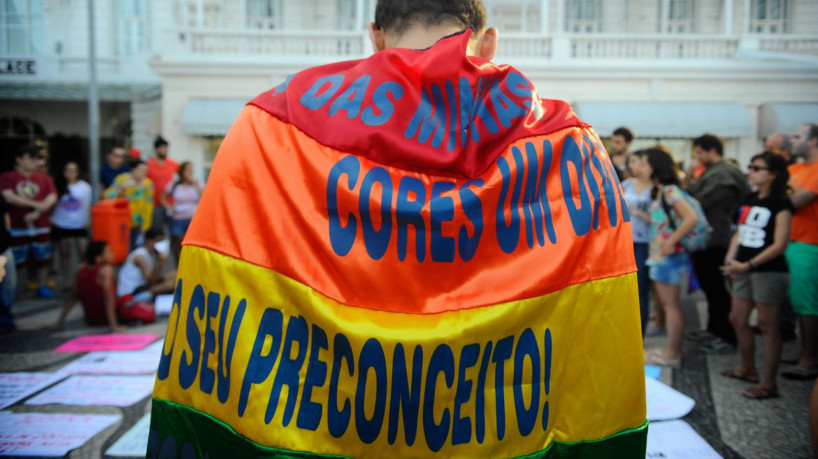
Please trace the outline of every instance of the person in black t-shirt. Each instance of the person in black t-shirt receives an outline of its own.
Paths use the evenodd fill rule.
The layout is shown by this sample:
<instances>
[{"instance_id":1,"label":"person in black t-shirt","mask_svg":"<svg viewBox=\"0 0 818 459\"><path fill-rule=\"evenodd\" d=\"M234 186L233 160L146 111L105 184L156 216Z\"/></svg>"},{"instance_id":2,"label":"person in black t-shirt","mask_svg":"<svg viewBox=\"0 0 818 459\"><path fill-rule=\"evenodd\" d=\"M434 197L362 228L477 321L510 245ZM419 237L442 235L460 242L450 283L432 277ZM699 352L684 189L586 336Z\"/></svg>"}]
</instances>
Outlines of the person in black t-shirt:
<instances>
[{"instance_id":1,"label":"person in black t-shirt","mask_svg":"<svg viewBox=\"0 0 818 459\"><path fill-rule=\"evenodd\" d=\"M16 330L13 316L11 312L11 307L14 301L16 293L16 273L15 260L12 252L10 248L11 238L9 230L11 225L8 210L8 206L2 195L0 195L0 333L8 333Z\"/></svg>"},{"instance_id":2,"label":"person in black t-shirt","mask_svg":"<svg viewBox=\"0 0 818 459\"><path fill-rule=\"evenodd\" d=\"M733 236L721 271L732 279L732 306L729 318L736 332L742 361L741 368L721 371L722 375L759 384L745 390L741 395L753 399L764 399L778 396L776 375L781 352L781 337L779 327L780 304L786 299L789 278L787 263L783 255L789 238L790 224L794 208L787 196L787 183L789 179L786 162L783 158L770 152L765 152L753 157L749 166L748 182L756 186L758 191L751 194L740 204L736 222L739 227ZM753 307L758 307L758 325L763 335L763 370L760 378L755 368L754 336L749 324L749 317Z\"/></svg>"}]
</instances>

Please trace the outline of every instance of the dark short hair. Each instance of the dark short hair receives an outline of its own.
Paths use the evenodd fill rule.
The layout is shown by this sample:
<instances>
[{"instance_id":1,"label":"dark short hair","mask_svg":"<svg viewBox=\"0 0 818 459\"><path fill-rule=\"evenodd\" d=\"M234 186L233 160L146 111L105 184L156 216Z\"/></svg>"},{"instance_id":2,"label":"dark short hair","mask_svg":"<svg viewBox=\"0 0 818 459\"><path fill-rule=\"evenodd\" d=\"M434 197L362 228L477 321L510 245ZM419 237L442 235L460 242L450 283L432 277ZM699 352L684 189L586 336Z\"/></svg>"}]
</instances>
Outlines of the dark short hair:
<instances>
[{"instance_id":1,"label":"dark short hair","mask_svg":"<svg viewBox=\"0 0 818 459\"><path fill-rule=\"evenodd\" d=\"M618 128L614 130L612 136L622 136L627 143L631 143L634 137L632 131L628 128L623 126Z\"/></svg>"},{"instance_id":2,"label":"dark short hair","mask_svg":"<svg viewBox=\"0 0 818 459\"><path fill-rule=\"evenodd\" d=\"M137 167L146 163L144 160L140 159L136 159L129 165L131 166L131 170L138 168Z\"/></svg>"},{"instance_id":3,"label":"dark short hair","mask_svg":"<svg viewBox=\"0 0 818 459\"><path fill-rule=\"evenodd\" d=\"M145 240L153 239L158 237L160 236L164 237L164 233L162 229L160 228L155 227L151 227L146 231L145 236Z\"/></svg>"},{"instance_id":4,"label":"dark short hair","mask_svg":"<svg viewBox=\"0 0 818 459\"><path fill-rule=\"evenodd\" d=\"M100 241L96 240L90 242L87 247L85 253L85 260L87 264L92 265L96 264L96 258L102 254L107 244L105 241Z\"/></svg>"},{"instance_id":5,"label":"dark short hair","mask_svg":"<svg viewBox=\"0 0 818 459\"><path fill-rule=\"evenodd\" d=\"M166 140L161 136L157 136L155 140L154 141L154 149L156 149L161 146L165 146L169 145L168 141Z\"/></svg>"},{"instance_id":6,"label":"dark short hair","mask_svg":"<svg viewBox=\"0 0 818 459\"><path fill-rule=\"evenodd\" d=\"M770 191L770 195L776 197L783 197L787 196L789 178L789 174L786 161L783 157L768 151L766 151L752 157L751 162L758 160L764 161L769 172L775 175Z\"/></svg>"},{"instance_id":7,"label":"dark short hair","mask_svg":"<svg viewBox=\"0 0 818 459\"><path fill-rule=\"evenodd\" d=\"M40 152L44 148L34 144L29 144L31 145L26 145L16 150L14 154L14 159L19 158L25 156L36 157Z\"/></svg>"},{"instance_id":8,"label":"dark short hair","mask_svg":"<svg viewBox=\"0 0 818 459\"><path fill-rule=\"evenodd\" d=\"M818 123L804 123L804 125L808 127L808 136L806 140L808 140L814 138L818 138Z\"/></svg>"},{"instance_id":9,"label":"dark short hair","mask_svg":"<svg viewBox=\"0 0 818 459\"><path fill-rule=\"evenodd\" d=\"M699 147L704 150L708 150L715 149L719 156L723 156L723 145L720 139L714 135L710 134L705 134L699 137L698 137L693 140L693 147Z\"/></svg>"},{"instance_id":10,"label":"dark short hair","mask_svg":"<svg viewBox=\"0 0 818 459\"><path fill-rule=\"evenodd\" d=\"M482 31L486 24L486 13L482 0L378 0L375 11L375 25L380 29L387 30L399 35L406 31L412 24L418 23L426 27L437 25L447 22L453 22L464 28L471 26L477 31Z\"/></svg>"}]
</instances>

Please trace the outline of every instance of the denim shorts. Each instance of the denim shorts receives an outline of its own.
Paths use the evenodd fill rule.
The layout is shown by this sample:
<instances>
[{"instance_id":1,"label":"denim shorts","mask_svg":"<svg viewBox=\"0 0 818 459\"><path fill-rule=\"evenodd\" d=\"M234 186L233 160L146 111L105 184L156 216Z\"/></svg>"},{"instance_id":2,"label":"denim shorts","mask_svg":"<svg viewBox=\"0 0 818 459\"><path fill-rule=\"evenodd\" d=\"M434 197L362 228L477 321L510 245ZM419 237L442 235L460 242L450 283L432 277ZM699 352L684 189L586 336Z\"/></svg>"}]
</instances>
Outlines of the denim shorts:
<instances>
[{"instance_id":1,"label":"denim shorts","mask_svg":"<svg viewBox=\"0 0 818 459\"><path fill-rule=\"evenodd\" d=\"M191 222L191 219L179 220L175 219L171 221L170 228L170 232L171 236L182 237L185 235Z\"/></svg>"},{"instance_id":2,"label":"denim shorts","mask_svg":"<svg viewBox=\"0 0 818 459\"><path fill-rule=\"evenodd\" d=\"M688 256L684 253L679 253L673 255L664 257L658 260L650 260L649 278L653 281L666 284L680 284L687 273L689 269L689 265Z\"/></svg>"}]
</instances>

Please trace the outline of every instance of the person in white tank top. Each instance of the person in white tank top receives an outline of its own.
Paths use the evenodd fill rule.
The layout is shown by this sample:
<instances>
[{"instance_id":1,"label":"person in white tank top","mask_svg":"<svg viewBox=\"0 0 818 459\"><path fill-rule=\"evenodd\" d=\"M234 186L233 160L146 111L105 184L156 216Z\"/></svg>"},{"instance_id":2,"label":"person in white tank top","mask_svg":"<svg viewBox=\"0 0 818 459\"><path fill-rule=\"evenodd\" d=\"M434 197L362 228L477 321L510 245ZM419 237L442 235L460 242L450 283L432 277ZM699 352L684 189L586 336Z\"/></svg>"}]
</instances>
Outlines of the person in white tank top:
<instances>
[{"instance_id":1,"label":"person in white tank top","mask_svg":"<svg viewBox=\"0 0 818 459\"><path fill-rule=\"evenodd\" d=\"M151 302L156 295L173 292L176 275L175 269L163 274L169 250L169 244L164 239L164 235L161 231L152 228L147 231L144 245L132 251L128 256L124 264L120 267L117 285L117 296L128 304L132 304L141 301Z\"/></svg>"}]
</instances>

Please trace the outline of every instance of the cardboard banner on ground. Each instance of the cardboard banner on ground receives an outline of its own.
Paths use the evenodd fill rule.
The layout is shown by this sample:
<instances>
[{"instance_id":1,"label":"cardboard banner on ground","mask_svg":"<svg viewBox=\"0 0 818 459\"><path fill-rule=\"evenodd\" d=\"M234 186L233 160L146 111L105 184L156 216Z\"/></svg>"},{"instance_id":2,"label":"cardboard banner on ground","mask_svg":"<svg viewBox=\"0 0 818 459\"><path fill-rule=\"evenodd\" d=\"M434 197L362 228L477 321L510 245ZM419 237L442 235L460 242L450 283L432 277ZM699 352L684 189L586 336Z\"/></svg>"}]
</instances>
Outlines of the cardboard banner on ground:
<instances>
[{"instance_id":1,"label":"cardboard banner on ground","mask_svg":"<svg viewBox=\"0 0 818 459\"><path fill-rule=\"evenodd\" d=\"M59 371L66 374L152 374L156 372L159 360L159 352L133 351L120 351L114 352L107 351L89 353L78 358L63 367Z\"/></svg>"},{"instance_id":2,"label":"cardboard banner on ground","mask_svg":"<svg viewBox=\"0 0 818 459\"><path fill-rule=\"evenodd\" d=\"M645 378L647 406L647 417L649 421L661 421L681 418L687 415L695 406L695 400L665 384L650 377Z\"/></svg>"},{"instance_id":3,"label":"cardboard banner on ground","mask_svg":"<svg viewBox=\"0 0 818 459\"><path fill-rule=\"evenodd\" d=\"M94 415L23 413L11 413L0 417L0 456L31 456L62 457L72 450L82 446L89 440L121 419L120 415Z\"/></svg>"},{"instance_id":4,"label":"cardboard banner on ground","mask_svg":"<svg viewBox=\"0 0 818 459\"><path fill-rule=\"evenodd\" d=\"M660 422L651 422L648 433L646 459L722 459L720 455L686 422L679 420Z\"/></svg>"},{"instance_id":5,"label":"cardboard banner on ground","mask_svg":"<svg viewBox=\"0 0 818 459\"><path fill-rule=\"evenodd\" d=\"M132 405L149 396L154 382L155 376L73 376L67 380L49 389L26 401L27 405L61 404L68 405L103 405L124 407Z\"/></svg>"},{"instance_id":6,"label":"cardboard banner on ground","mask_svg":"<svg viewBox=\"0 0 818 459\"><path fill-rule=\"evenodd\" d=\"M56 373L28 372L15 372L13 373L4 373L0 374L0 409L3 409L65 378L66 374Z\"/></svg>"},{"instance_id":7,"label":"cardboard banner on ground","mask_svg":"<svg viewBox=\"0 0 818 459\"><path fill-rule=\"evenodd\" d=\"M141 349L155 340L160 336L151 334L103 334L101 335L87 335L78 337L68 341L55 349L55 352L82 352L105 351L131 351Z\"/></svg>"},{"instance_id":8,"label":"cardboard banner on ground","mask_svg":"<svg viewBox=\"0 0 818 459\"><path fill-rule=\"evenodd\" d=\"M137 423L117 440L109 449L105 451L105 455L123 457L145 457L147 449L149 434L151 413L146 413Z\"/></svg>"}]
</instances>

